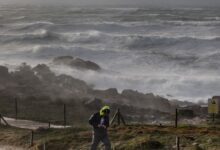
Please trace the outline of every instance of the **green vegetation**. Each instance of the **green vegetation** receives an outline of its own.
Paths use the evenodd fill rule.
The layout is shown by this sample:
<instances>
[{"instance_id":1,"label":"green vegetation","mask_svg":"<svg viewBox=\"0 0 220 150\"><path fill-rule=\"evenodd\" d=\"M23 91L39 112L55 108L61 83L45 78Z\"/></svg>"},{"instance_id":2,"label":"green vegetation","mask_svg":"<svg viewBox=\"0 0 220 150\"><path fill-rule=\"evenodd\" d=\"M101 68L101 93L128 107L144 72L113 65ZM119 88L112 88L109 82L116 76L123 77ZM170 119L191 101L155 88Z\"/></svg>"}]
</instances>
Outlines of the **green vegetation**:
<instances>
[{"instance_id":1,"label":"green vegetation","mask_svg":"<svg viewBox=\"0 0 220 150\"><path fill-rule=\"evenodd\" d=\"M220 146L220 127L207 127L183 126L177 129L173 127L165 126L136 125L131 125L127 126L112 126L109 130L110 137L112 144L113 148L117 150L151 150L155 149L164 150L170 150L175 148L175 144L176 136L180 136L180 145L183 150L217 150ZM91 138L92 133L90 128L86 127L78 127L62 129L39 129L34 132L34 147L29 147L30 136L31 130L20 129L11 127L0 126L1 133L0 136L0 145L8 145L12 143L16 146L33 149L34 150L41 150L45 144L47 149L52 150L65 150L70 149L85 150L89 149ZM100 144L100 148L102 147Z\"/></svg>"}]
</instances>

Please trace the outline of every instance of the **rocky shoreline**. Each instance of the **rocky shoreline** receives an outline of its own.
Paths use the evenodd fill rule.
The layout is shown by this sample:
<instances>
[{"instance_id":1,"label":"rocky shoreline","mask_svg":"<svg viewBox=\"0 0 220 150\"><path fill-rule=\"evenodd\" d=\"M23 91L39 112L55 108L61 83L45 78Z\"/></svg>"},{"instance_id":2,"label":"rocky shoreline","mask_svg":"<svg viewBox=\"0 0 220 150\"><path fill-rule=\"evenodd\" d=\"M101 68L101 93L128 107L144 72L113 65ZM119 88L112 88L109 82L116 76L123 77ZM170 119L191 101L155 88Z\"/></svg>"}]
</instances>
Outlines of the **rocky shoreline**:
<instances>
[{"instance_id":1,"label":"rocky shoreline","mask_svg":"<svg viewBox=\"0 0 220 150\"><path fill-rule=\"evenodd\" d=\"M39 64L33 68L25 63L23 63L14 71L10 72L8 68L4 66L0 66L0 96L2 99L10 101L15 98L21 99L23 106L30 102L39 103L43 103L47 102L49 106L53 103L67 103L76 105L78 109L89 109L88 112L92 112L98 109L102 105L106 104L111 105L114 109L121 108L126 112L128 118L132 119L136 118L144 118L144 120L152 121L158 119L166 120L170 120L175 110L178 106L179 101L171 101L167 99L152 93L143 93L130 89L126 89L119 93L116 88L112 88L104 90L97 90L92 86L87 84L86 82L65 74L57 75L53 72L51 70L49 66L45 64ZM200 112L200 106L196 104L190 103L191 106L197 108L196 111ZM65 59L73 59L73 57L67 57L57 58L56 62Z\"/></svg>"}]
</instances>

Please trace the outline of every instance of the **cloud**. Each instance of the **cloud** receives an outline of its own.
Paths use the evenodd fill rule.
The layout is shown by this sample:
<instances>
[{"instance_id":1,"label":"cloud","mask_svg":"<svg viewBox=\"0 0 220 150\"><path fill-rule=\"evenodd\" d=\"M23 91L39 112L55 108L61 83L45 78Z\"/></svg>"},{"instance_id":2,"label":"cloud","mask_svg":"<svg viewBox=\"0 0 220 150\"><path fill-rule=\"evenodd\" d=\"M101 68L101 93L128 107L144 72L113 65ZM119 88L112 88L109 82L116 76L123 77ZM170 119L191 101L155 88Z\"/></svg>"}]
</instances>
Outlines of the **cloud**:
<instances>
[{"instance_id":1,"label":"cloud","mask_svg":"<svg viewBox=\"0 0 220 150\"><path fill-rule=\"evenodd\" d=\"M3 4L52 4L59 5L63 4L63 5L67 4L78 5L109 5L122 6L120 5L129 6L129 5L136 6L172 6L198 6L196 7L203 6L220 6L220 1L218 0L0 0L0 3Z\"/></svg>"}]
</instances>

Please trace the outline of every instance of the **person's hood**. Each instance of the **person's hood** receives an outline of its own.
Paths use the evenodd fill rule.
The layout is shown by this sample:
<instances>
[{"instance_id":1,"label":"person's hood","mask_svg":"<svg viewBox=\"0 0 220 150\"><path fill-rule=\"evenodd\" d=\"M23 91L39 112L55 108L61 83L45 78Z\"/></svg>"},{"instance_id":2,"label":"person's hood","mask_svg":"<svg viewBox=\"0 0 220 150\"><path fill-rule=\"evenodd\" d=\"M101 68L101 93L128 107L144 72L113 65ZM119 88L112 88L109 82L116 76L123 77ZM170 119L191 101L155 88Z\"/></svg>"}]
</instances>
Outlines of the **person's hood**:
<instances>
[{"instance_id":1,"label":"person's hood","mask_svg":"<svg viewBox=\"0 0 220 150\"><path fill-rule=\"evenodd\" d=\"M110 110L110 107L108 106L103 106L100 110L100 116L103 116L104 114L104 110Z\"/></svg>"}]
</instances>

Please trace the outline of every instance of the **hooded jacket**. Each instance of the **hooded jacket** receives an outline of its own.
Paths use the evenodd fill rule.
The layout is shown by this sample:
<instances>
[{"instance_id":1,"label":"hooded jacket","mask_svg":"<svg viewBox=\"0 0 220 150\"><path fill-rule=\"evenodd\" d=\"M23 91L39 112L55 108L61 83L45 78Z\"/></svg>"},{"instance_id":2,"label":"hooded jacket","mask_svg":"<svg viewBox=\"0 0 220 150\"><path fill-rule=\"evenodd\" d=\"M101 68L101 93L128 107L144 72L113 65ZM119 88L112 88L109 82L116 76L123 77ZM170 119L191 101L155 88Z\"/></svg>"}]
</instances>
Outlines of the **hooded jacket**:
<instances>
[{"instance_id":1,"label":"hooded jacket","mask_svg":"<svg viewBox=\"0 0 220 150\"><path fill-rule=\"evenodd\" d=\"M104 126L109 127L109 117L108 115L106 116L105 117L103 111L107 109L110 110L109 107L110 106L104 106L99 112L95 113L91 116L89 120L89 124L92 125L95 130L98 129L102 131L102 130L105 131L107 130L104 128L99 128L98 125L106 125Z\"/></svg>"}]
</instances>

